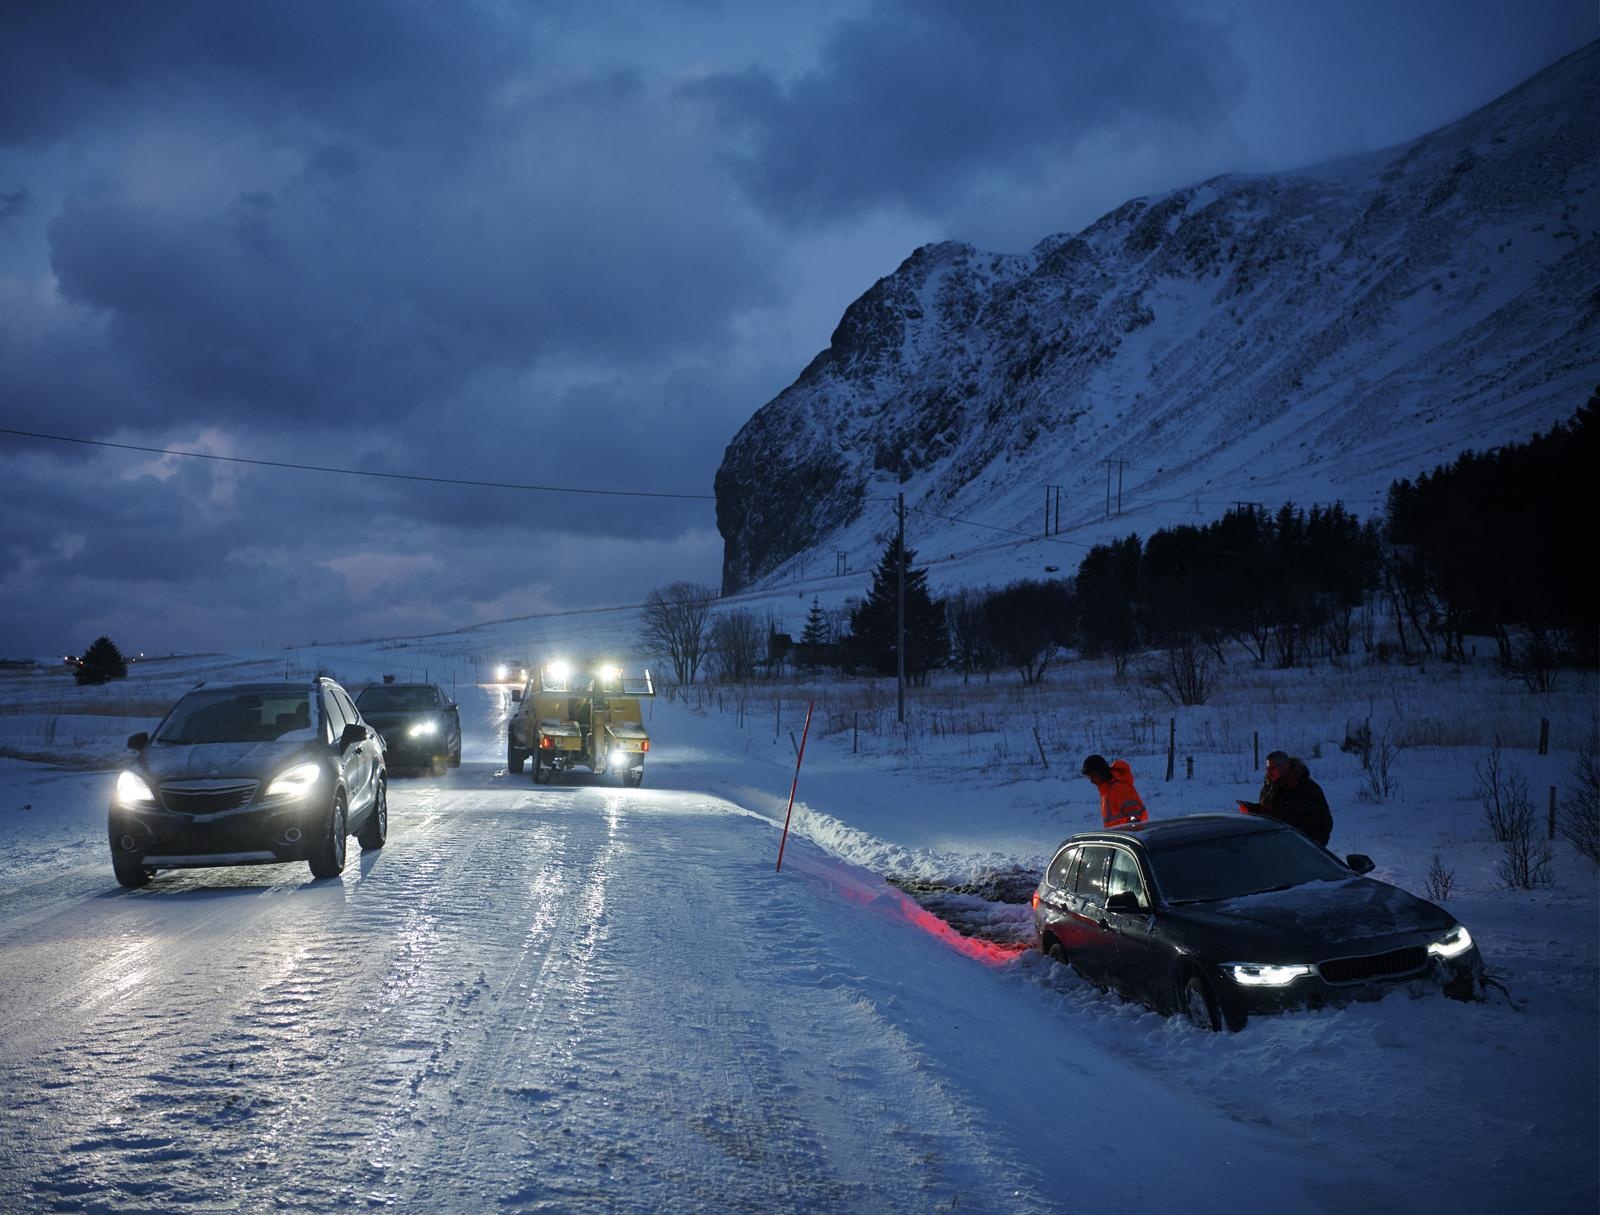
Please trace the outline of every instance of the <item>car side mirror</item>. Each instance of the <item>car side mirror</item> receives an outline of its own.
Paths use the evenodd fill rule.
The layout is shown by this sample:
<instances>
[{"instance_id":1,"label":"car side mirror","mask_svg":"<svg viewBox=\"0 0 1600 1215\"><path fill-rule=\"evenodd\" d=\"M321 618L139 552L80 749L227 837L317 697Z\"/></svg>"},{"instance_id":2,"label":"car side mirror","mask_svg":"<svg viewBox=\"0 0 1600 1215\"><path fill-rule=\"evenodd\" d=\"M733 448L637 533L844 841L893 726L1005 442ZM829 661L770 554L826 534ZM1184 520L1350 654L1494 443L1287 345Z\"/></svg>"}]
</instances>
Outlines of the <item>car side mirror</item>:
<instances>
[{"instance_id":1,"label":"car side mirror","mask_svg":"<svg viewBox=\"0 0 1600 1215\"><path fill-rule=\"evenodd\" d=\"M1110 896L1106 903L1106 910L1117 912L1136 912L1142 910L1142 905L1138 895L1132 891L1120 891Z\"/></svg>"},{"instance_id":2,"label":"car side mirror","mask_svg":"<svg viewBox=\"0 0 1600 1215\"><path fill-rule=\"evenodd\" d=\"M147 732L142 731L132 734L127 740L127 745L129 749L136 751L141 751L148 745L150 738Z\"/></svg>"},{"instance_id":3,"label":"car side mirror","mask_svg":"<svg viewBox=\"0 0 1600 1215\"><path fill-rule=\"evenodd\" d=\"M368 737L367 728L360 724L351 722L347 724L341 734L339 742L341 751L355 744L365 741Z\"/></svg>"},{"instance_id":4,"label":"car side mirror","mask_svg":"<svg viewBox=\"0 0 1600 1215\"><path fill-rule=\"evenodd\" d=\"M520 703L523 699L521 689L513 689L511 692L511 698L514 703Z\"/></svg>"},{"instance_id":5,"label":"car side mirror","mask_svg":"<svg viewBox=\"0 0 1600 1215\"><path fill-rule=\"evenodd\" d=\"M1366 874L1374 870L1375 863L1370 857L1364 854L1351 854L1346 858L1346 863L1349 868L1358 874Z\"/></svg>"}]
</instances>

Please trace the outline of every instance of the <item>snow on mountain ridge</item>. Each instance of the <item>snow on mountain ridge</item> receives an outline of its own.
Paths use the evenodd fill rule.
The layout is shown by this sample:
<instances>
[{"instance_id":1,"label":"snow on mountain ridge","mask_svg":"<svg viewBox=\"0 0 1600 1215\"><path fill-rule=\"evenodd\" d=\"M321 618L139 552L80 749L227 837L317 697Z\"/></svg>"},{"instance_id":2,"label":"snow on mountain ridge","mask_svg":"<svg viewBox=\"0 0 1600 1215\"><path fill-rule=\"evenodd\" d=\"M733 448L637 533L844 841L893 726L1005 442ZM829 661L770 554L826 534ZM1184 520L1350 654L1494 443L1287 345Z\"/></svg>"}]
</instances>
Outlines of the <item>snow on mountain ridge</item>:
<instances>
[{"instance_id":1,"label":"snow on mountain ridge","mask_svg":"<svg viewBox=\"0 0 1600 1215\"><path fill-rule=\"evenodd\" d=\"M921 248L848 307L827 349L733 438L716 479L726 592L785 580L814 549L845 551L858 569L875 562L889 510L870 501L901 490L918 513L915 546L929 560L983 548L982 533L949 517L1039 535L1039 500L1047 485L1062 485L1061 531L1084 543L1218 513L1233 501L1344 501L1363 514L1378 509L1388 484L1472 448L1517 440L1570 416L1600 379L1600 157L1600 42L1583 49L1457 123L1396 148L1283 175L1230 175L1122 205L1079 233L1046 237L1025 255L988 254L954 241ZM1104 504L1121 475L1125 513L1108 519Z\"/></svg>"}]
</instances>

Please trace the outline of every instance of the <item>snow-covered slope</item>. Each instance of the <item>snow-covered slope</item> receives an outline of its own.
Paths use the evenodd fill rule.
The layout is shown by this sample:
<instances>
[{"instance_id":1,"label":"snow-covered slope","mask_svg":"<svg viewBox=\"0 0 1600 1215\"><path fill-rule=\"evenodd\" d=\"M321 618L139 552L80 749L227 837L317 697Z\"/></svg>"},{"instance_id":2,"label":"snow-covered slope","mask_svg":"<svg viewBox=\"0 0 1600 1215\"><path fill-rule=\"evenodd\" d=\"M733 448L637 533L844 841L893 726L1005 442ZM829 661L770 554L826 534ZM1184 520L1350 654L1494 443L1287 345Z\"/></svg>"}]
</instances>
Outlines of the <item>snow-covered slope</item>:
<instances>
[{"instance_id":1,"label":"snow-covered slope","mask_svg":"<svg viewBox=\"0 0 1600 1215\"><path fill-rule=\"evenodd\" d=\"M806 554L840 550L858 570L874 562L898 492L915 512L918 555L932 561L991 546L996 534L954 519L1040 536L1048 487L1060 486L1060 534L1085 542L1219 514L1234 502L1344 502L1363 515L1379 507L1388 484L1468 450L1521 439L1571 415L1600 381L1600 42L1593 43L1462 121L1396 149L1280 176L1228 176L1124 205L1078 234L1048 237L1026 255L993 255L956 242L922 247L850 306L825 349L787 390L758 411L731 442L716 478L718 524L725 541L724 592L789 580Z\"/></svg>"}]
</instances>

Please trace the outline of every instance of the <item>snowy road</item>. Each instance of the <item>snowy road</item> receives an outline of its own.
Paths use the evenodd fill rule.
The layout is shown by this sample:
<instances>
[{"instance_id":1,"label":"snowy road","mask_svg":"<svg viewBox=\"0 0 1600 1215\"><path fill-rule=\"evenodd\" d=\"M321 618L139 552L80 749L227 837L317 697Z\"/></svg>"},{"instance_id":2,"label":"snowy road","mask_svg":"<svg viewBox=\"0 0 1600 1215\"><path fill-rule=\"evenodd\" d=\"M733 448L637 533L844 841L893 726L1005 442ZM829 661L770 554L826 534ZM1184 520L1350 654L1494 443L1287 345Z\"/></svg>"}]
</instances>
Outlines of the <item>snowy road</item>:
<instances>
[{"instance_id":1,"label":"snowy road","mask_svg":"<svg viewBox=\"0 0 1600 1215\"><path fill-rule=\"evenodd\" d=\"M120 1210L226 1210L253 1203L309 1209L387 1201L434 1210L563 1209L593 1201L621 1210L926 1206L941 1151L976 1161L988 1154L892 1043L851 1064L891 1076L906 1123L897 1139L873 1142L870 1171L851 1159L860 1129L881 1123L881 1083L864 1088L816 1056L860 1010L823 988L789 989L777 1009L765 984L740 980L808 932L768 898L751 901L750 870L767 864L768 832L739 832L740 820L684 795L592 788L530 790L468 767L454 789L396 783L391 845L349 867L341 883L312 884L302 865L170 873L136 896L114 894L99 871L60 887L9 892L4 899L6 988L0 999L0 1078L6 1092L1 1207L102 1205Z\"/></svg>"}]
</instances>

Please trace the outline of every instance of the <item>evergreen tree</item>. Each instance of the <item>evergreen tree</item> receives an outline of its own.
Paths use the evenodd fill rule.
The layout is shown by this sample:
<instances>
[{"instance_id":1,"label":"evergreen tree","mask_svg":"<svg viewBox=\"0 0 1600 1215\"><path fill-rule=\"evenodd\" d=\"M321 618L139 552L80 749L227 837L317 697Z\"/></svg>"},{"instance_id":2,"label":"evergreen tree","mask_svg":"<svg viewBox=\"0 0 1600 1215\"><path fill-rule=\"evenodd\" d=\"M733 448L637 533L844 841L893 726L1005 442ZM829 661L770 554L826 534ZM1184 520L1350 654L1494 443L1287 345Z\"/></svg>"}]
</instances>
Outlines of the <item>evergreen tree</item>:
<instances>
[{"instance_id":1,"label":"evergreen tree","mask_svg":"<svg viewBox=\"0 0 1600 1215\"><path fill-rule=\"evenodd\" d=\"M801 658L808 671L814 672L818 665L818 655L821 647L827 644L830 639L828 619L815 596L808 613L801 640L802 653Z\"/></svg>"},{"instance_id":2,"label":"evergreen tree","mask_svg":"<svg viewBox=\"0 0 1600 1215\"><path fill-rule=\"evenodd\" d=\"M887 675L897 673L897 627L899 575L903 568L905 589L905 676L914 683L924 682L929 671L946 665L948 645L943 605L932 600L927 587L927 571L913 568L914 550L902 549L898 537L891 539L875 573L869 597L852 613L852 651L856 662Z\"/></svg>"},{"instance_id":3,"label":"evergreen tree","mask_svg":"<svg viewBox=\"0 0 1600 1215\"><path fill-rule=\"evenodd\" d=\"M75 672L75 680L81 685L99 685L115 678L125 678L127 673L125 660L115 644L107 636L101 636L89 646L83 655Z\"/></svg>"}]
</instances>

